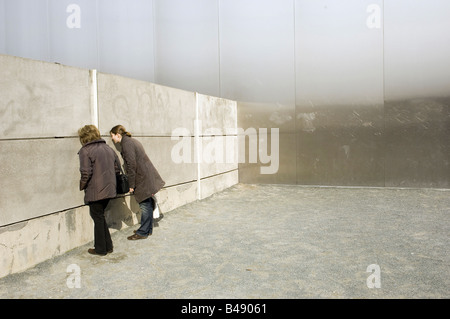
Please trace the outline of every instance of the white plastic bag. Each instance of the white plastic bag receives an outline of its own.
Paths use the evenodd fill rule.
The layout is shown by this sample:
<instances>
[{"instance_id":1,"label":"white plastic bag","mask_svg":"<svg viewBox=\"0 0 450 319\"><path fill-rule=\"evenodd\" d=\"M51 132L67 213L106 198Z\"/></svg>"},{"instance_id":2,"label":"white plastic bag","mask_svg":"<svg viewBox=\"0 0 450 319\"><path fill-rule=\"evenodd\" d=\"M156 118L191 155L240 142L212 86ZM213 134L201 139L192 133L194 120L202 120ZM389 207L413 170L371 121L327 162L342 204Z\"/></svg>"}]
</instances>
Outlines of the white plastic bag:
<instances>
[{"instance_id":1,"label":"white plastic bag","mask_svg":"<svg viewBox=\"0 0 450 319\"><path fill-rule=\"evenodd\" d=\"M154 219L158 219L160 217L160 213L159 206L155 197L156 196L152 196L153 200L154 200L154 204L153 217Z\"/></svg>"}]
</instances>

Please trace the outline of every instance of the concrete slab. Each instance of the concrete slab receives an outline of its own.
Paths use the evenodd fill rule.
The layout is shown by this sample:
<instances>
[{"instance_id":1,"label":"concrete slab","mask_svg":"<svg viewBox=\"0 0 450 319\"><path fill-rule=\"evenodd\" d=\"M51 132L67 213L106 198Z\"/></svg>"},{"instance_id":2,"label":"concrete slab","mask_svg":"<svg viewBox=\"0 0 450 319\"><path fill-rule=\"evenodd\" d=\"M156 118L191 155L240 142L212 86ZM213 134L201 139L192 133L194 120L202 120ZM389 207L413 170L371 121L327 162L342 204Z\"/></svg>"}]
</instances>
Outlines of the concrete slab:
<instances>
[{"instance_id":1,"label":"concrete slab","mask_svg":"<svg viewBox=\"0 0 450 319\"><path fill-rule=\"evenodd\" d=\"M197 200L198 186L197 180L189 183L185 183L164 188L155 195L158 201L158 203L163 213L167 212L184 205Z\"/></svg>"},{"instance_id":2,"label":"concrete slab","mask_svg":"<svg viewBox=\"0 0 450 319\"><path fill-rule=\"evenodd\" d=\"M200 195L199 199L203 199L214 194L215 193L220 192L238 183L239 181L239 176L238 171L237 169L231 170L227 172L223 172L219 174L200 179Z\"/></svg>"},{"instance_id":3,"label":"concrete slab","mask_svg":"<svg viewBox=\"0 0 450 319\"><path fill-rule=\"evenodd\" d=\"M91 119L90 108L90 83L89 70L76 68L62 65L4 55L0 55L0 122L2 126L0 130L0 139L73 136L77 136L77 130L85 124L89 124Z\"/></svg>"},{"instance_id":4,"label":"concrete slab","mask_svg":"<svg viewBox=\"0 0 450 319\"><path fill-rule=\"evenodd\" d=\"M99 127L101 134L109 134L110 129L116 125L120 124L126 127L134 136L171 136L172 132L175 128L187 128L193 135L194 129L194 121L196 113L195 93L173 88L163 86L152 83L99 72L97 76L98 84Z\"/></svg>"},{"instance_id":5,"label":"concrete slab","mask_svg":"<svg viewBox=\"0 0 450 319\"><path fill-rule=\"evenodd\" d=\"M89 214L89 209L86 205L68 211L26 221L0 228L0 277L25 270L52 257L62 254L74 248L85 244L93 240L93 233L78 231L81 229L93 229L93 222Z\"/></svg>"},{"instance_id":6,"label":"concrete slab","mask_svg":"<svg viewBox=\"0 0 450 319\"><path fill-rule=\"evenodd\" d=\"M237 134L237 102L232 100L199 94L198 95L198 119L201 123L202 127L200 135L216 135L215 129L222 132L219 134L228 135Z\"/></svg>"},{"instance_id":7,"label":"concrete slab","mask_svg":"<svg viewBox=\"0 0 450 319\"><path fill-rule=\"evenodd\" d=\"M78 150L82 147L78 138L71 138L53 139L6 140L0 141L0 177L0 186L2 190L2 198L0 202L0 226L37 217L83 205L84 192L79 192L79 182L80 178Z\"/></svg>"},{"instance_id":8,"label":"concrete slab","mask_svg":"<svg viewBox=\"0 0 450 319\"><path fill-rule=\"evenodd\" d=\"M290 185L251 185L239 184L222 192L168 212L157 224L153 236L145 240L129 242L126 237L132 234L134 226L113 233L114 252L104 257L93 256L86 253L92 243L45 262L27 271L0 279L0 298L253 298L450 298L450 290L448 234L450 230L450 191L423 189L350 188L319 188ZM380 289L374 286L379 281Z\"/></svg>"},{"instance_id":9,"label":"concrete slab","mask_svg":"<svg viewBox=\"0 0 450 319\"><path fill-rule=\"evenodd\" d=\"M200 173L200 177L203 178L238 169L238 140L237 136L205 136L200 138L201 145L200 154L201 158L199 167Z\"/></svg>"}]
</instances>

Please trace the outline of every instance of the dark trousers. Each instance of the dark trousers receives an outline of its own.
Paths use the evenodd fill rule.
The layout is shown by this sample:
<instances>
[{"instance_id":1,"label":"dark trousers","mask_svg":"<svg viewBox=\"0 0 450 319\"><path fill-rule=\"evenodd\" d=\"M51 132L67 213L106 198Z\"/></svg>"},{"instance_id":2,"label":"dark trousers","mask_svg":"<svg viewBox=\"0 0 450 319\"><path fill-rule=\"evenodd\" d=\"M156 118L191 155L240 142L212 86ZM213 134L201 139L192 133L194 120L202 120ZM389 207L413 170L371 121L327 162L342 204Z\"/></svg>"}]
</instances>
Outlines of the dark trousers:
<instances>
[{"instance_id":1,"label":"dark trousers","mask_svg":"<svg viewBox=\"0 0 450 319\"><path fill-rule=\"evenodd\" d=\"M110 234L109 229L107 225L104 212L110 200L108 199L98 201L89 203L90 215L94 222L94 245L95 251L99 254L105 254L113 249L113 245Z\"/></svg>"}]
</instances>

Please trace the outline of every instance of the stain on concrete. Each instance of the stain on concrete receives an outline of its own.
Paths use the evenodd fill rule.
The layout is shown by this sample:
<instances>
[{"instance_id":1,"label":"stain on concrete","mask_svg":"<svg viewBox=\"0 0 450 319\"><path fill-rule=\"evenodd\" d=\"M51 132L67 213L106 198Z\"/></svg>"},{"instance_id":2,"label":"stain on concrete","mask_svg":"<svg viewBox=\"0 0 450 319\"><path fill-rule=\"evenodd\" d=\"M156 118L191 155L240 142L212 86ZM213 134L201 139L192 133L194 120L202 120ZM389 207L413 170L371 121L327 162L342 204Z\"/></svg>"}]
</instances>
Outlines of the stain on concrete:
<instances>
[{"instance_id":1,"label":"stain on concrete","mask_svg":"<svg viewBox=\"0 0 450 319\"><path fill-rule=\"evenodd\" d=\"M27 226L28 222L29 221L22 221L24 222L19 222L14 224L2 227L0 227L0 234L5 233L3 232L13 231L17 231Z\"/></svg>"}]
</instances>

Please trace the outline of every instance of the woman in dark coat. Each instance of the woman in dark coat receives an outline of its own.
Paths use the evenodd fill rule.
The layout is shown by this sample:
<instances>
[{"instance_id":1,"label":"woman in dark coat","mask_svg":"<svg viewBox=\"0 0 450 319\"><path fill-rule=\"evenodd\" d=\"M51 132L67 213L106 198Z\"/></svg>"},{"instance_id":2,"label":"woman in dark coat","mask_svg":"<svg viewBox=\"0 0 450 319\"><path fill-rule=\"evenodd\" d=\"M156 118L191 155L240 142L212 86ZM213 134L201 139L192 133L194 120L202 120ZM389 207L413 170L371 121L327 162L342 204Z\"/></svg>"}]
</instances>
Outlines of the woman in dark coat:
<instances>
[{"instance_id":1,"label":"woman in dark coat","mask_svg":"<svg viewBox=\"0 0 450 319\"><path fill-rule=\"evenodd\" d=\"M80 171L81 175L80 184L80 189L85 191L84 201L89 207L91 216L94 222L94 249L89 249L88 252L97 255L105 255L113 251L113 246L108 226L107 225L104 213L110 199L116 197L116 175L120 173L120 162L114 150L106 144L106 141L100 137L100 131L93 125L86 125L78 130L78 133L82 147L78 153L80 161Z\"/></svg>"},{"instance_id":2,"label":"woman in dark coat","mask_svg":"<svg viewBox=\"0 0 450 319\"><path fill-rule=\"evenodd\" d=\"M141 225L134 235L127 238L130 240L144 239L151 235L153 230L153 215L154 203L152 197L155 194L165 185L165 183L152 163L146 153L141 143L137 140L131 137L131 136L122 125L117 125L111 129L110 133L113 143L121 143L121 154L124 160L126 173L128 177L130 189L130 193L134 193L135 199L139 204L141 212Z\"/></svg>"}]
</instances>

